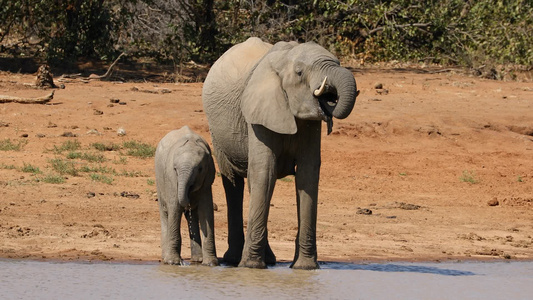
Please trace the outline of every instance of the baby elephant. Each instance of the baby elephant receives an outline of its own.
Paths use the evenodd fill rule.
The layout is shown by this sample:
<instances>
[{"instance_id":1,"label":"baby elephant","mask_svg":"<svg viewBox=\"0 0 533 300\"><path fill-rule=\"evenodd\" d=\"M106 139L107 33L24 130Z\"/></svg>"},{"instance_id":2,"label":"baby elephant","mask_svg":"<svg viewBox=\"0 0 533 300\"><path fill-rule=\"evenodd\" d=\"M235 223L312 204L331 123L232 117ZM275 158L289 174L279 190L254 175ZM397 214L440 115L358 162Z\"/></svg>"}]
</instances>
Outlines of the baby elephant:
<instances>
[{"instance_id":1,"label":"baby elephant","mask_svg":"<svg viewBox=\"0 0 533 300\"><path fill-rule=\"evenodd\" d=\"M214 233L214 218L212 192L211 187L215 177L215 169L209 146L203 138L196 134L188 127L184 126L180 129L169 132L158 144L155 155L155 169L161 224L161 245L163 262L167 264L182 264L181 251L181 236L180 231L181 217L184 212L189 225L189 232L191 244L191 262L201 262L205 265L214 266L218 265L215 246ZM201 227L202 236L199 235Z\"/></svg>"}]
</instances>

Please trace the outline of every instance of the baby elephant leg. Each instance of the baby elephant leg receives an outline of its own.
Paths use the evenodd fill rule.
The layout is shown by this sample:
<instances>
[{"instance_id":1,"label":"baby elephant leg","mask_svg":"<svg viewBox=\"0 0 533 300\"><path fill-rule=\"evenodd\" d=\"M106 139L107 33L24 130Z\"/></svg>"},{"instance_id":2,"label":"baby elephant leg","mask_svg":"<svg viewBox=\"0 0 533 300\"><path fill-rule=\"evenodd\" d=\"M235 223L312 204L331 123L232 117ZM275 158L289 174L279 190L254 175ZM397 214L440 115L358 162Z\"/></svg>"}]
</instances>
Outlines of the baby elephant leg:
<instances>
[{"instance_id":1,"label":"baby elephant leg","mask_svg":"<svg viewBox=\"0 0 533 300\"><path fill-rule=\"evenodd\" d=\"M200 230L199 225L198 212L197 208L185 211L185 216L187 220L189 232L190 239L191 255L191 262L195 262L200 263L203 259L201 241Z\"/></svg>"},{"instance_id":2,"label":"baby elephant leg","mask_svg":"<svg viewBox=\"0 0 533 300\"><path fill-rule=\"evenodd\" d=\"M204 192L199 200L198 207L198 212L200 224L202 235L202 246L203 260L202 264L210 266L218 266L219 262L216 253L214 233L214 213L211 187L209 186Z\"/></svg>"},{"instance_id":3,"label":"baby elephant leg","mask_svg":"<svg viewBox=\"0 0 533 300\"><path fill-rule=\"evenodd\" d=\"M163 211L161 213L162 237L162 259L165 264L179 265L183 264L181 256L181 240L180 227L182 211L178 210L171 210L167 212Z\"/></svg>"}]
</instances>

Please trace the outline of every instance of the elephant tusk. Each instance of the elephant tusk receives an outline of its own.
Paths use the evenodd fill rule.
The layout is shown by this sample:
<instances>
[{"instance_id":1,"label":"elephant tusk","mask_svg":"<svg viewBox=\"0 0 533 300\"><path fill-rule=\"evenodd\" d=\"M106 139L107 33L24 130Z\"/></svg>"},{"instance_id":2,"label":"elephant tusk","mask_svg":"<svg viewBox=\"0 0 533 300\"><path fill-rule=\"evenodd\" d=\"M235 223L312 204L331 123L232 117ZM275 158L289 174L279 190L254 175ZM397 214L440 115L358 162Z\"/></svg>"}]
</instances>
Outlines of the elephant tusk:
<instances>
[{"instance_id":1,"label":"elephant tusk","mask_svg":"<svg viewBox=\"0 0 533 300\"><path fill-rule=\"evenodd\" d=\"M325 89L325 85L327 78L327 77L326 75L319 89L315 90L314 93L315 96L318 97L322 95Z\"/></svg>"}]
</instances>

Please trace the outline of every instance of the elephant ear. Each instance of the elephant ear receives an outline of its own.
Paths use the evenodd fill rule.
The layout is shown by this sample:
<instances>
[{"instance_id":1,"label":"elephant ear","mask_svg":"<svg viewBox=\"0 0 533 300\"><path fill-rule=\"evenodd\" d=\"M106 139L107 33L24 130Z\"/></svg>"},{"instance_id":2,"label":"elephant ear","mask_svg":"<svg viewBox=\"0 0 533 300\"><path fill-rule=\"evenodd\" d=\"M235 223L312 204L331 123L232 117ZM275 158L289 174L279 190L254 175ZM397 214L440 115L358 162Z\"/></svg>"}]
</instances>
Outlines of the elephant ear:
<instances>
[{"instance_id":1,"label":"elephant ear","mask_svg":"<svg viewBox=\"0 0 533 300\"><path fill-rule=\"evenodd\" d=\"M216 171L213 158L212 155L211 150L208 144L203 138L200 137L196 138L195 143L199 146L206 152L208 161L207 162L207 166L208 170L207 171L207 175L204 180L204 186L208 186L210 187L213 183L215 179Z\"/></svg>"},{"instance_id":2,"label":"elephant ear","mask_svg":"<svg viewBox=\"0 0 533 300\"><path fill-rule=\"evenodd\" d=\"M292 48L290 43L278 47L277 43L272 49L258 64L252 71L242 95L241 109L247 123L252 124L259 124L275 132L282 134L295 134L297 131L295 116L291 113L286 94L282 87L281 79L273 67L271 63L279 63L282 59L288 48Z\"/></svg>"}]
</instances>

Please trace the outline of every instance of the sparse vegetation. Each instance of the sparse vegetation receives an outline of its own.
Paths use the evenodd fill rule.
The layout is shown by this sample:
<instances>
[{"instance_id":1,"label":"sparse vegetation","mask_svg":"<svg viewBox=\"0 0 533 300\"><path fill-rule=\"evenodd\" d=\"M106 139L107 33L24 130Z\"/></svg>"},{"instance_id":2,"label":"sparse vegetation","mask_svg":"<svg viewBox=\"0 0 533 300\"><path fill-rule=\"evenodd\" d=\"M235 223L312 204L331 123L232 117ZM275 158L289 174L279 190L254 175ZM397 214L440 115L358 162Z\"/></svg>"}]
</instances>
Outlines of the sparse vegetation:
<instances>
[{"instance_id":1,"label":"sparse vegetation","mask_svg":"<svg viewBox=\"0 0 533 300\"><path fill-rule=\"evenodd\" d=\"M80 152L70 152L66 155L68 159L79 159L84 160L90 162L102 163L106 161L106 159L104 155L100 154L84 153Z\"/></svg>"},{"instance_id":2,"label":"sparse vegetation","mask_svg":"<svg viewBox=\"0 0 533 300\"><path fill-rule=\"evenodd\" d=\"M46 183L57 184L61 184L66 182L65 178L61 176L57 175L50 174L43 177L39 179L39 180Z\"/></svg>"},{"instance_id":3,"label":"sparse vegetation","mask_svg":"<svg viewBox=\"0 0 533 300\"><path fill-rule=\"evenodd\" d=\"M16 169L16 166L12 165L7 165L4 163L3 163L0 165L0 169L11 170Z\"/></svg>"},{"instance_id":4,"label":"sparse vegetation","mask_svg":"<svg viewBox=\"0 0 533 300\"><path fill-rule=\"evenodd\" d=\"M34 165L24 163L23 167L21 169L22 172L29 173L38 174L42 173L39 168L40 167L32 166Z\"/></svg>"},{"instance_id":5,"label":"sparse vegetation","mask_svg":"<svg viewBox=\"0 0 533 300\"><path fill-rule=\"evenodd\" d=\"M90 178L94 181L100 182L111 185L113 183L114 179L110 177L100 174L96 173L92 173L91 175L90 173Z\"/></svg>"},{"instance_id":6,"label":"sparse vegetation","mask_svg":"<svg viewBox=\"0 0 533 300\"><path fill-rule=\"evenodd\" d=\"M147 183L150 187L151 186L155 185L155 180L150 178L148 180L147 178Z\"/></svg>"},{"instance_id":7,"label":"sparse vegetation","mask_svg":"<svg viewBox=\"0 0 533 300\"><path fill-rule=\"evenodd\" d=\"M11 141L11 139L5 139L2 141L0 141L0 151L19 151L29 142L26 140L19 141L17 142Z\"/></svg>"},{"instance_id":8,"label":"sparse vegetation","mask_svg":"<svg viewBox=\"0 0 533 300\"><path fill-rule=\"evenodd\" d=\"M121 146L118 144L112 143L108 144L100 143L94 143L90 146L97 150L102 151L117 151L121 149Z\"/></svg>"},{"instance_id":9,"label":"sparse vegetation","mask_svg":"<svg viewBox=\"0 0 533 300\"><path fill-rule=\"evenodd\" d=\"M80 172L89 173L96 173L111 174L116 175L117 173L115 170L115 169L104 166L95 166L97 167L89 166L85 165L80 168Z\"/></svg>"},{"instance_id":10,"label":"sparse vegetation","mask_svg":"<svg viewBox=\"0 0 533 300\"><path fill-rule=\"evenodd\" d=\"M114 160L113 163L116 164L120 164L124 165L127 164L127 157L122 156L118 159L120 160Z\"/></svg>"},{"instance_id":11,"label":"sparse vegetation","mask_svg":"<svg viewBox=\"0 0 533 300\"><path fill-rule=\"evenodd\" d=\"M52 151L57 154L60 154L64 152L65 151L70 151L70 152L79 150L80 148L81 150L81 143L77 140L69 140L63 143L58 147L55 144Z\"/></svg>"},{"instance_id":12,"label":"sparse vegetation","mask_svg":"<svg viewBox=\"0 0 533 300\"><path fill-rule=\"evenodd\" d=\"M478 183L479 181L474 171L472 171L464 170L462 174L459 178L461 182L468 182L474 184Z\"/></svg>"},{"instance_id":13,"label":"sparse vegetation","mask_svg":"<svg viewBox=\"0 0 533 300\"><path fill-rule=\"evenodd\" d=\"M79 175L79 171L76 167L74 162L70 161L66 161L60 158L56 158L49 161L51 165L53 170L54 170L61 175L66 175L77 176Z\"/></svg>"},{"instance_id":14,"label":"sparse vegetation","mask_svg":"<svg viewBox=\"0 0 533 300\"><path fill-rule=\"evenodd\" d=\"M127 151L127 155L143 158L147 158L155 156L155 152L156 148L154 146L144 143L136 141L126 141L128 142L124 142L123 146Z\"/></svg>"}]
</instances>

